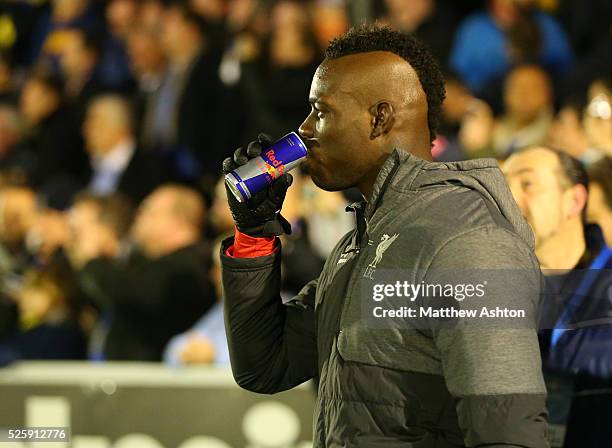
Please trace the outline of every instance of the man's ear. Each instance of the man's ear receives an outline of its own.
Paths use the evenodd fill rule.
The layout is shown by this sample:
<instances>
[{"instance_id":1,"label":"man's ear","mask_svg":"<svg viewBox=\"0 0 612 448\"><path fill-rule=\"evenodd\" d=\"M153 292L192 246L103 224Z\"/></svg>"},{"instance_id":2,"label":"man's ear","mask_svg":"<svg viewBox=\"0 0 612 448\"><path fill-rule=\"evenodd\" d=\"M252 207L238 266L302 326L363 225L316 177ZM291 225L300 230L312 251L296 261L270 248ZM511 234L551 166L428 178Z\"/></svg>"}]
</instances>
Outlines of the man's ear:
<instances>
[{"instance_id":1,"label":"man's ear","mask_svg":"<svg viewBox=\"0 0 612 448\"><path fill-rule=\"evenodd\" d=\"M569 217L573 217L580 216L587 203L588 195L587 189L581 184L577 184L570 189L571 193L571 203L568 211Z\"/></svg>"},{"instance_id":2,"label":"man's ear","mask_svg":"<svg viewBox=\"0 0 612 448\"><path fill-rule=\"evenodd\" d=\"M393 106L390 102L384 101L380 101L369 109L371 116L371 122L372 130L369 138L372 140L380 136L387 134L393 127L395 119Z\"/></svg>"}]
</instances>

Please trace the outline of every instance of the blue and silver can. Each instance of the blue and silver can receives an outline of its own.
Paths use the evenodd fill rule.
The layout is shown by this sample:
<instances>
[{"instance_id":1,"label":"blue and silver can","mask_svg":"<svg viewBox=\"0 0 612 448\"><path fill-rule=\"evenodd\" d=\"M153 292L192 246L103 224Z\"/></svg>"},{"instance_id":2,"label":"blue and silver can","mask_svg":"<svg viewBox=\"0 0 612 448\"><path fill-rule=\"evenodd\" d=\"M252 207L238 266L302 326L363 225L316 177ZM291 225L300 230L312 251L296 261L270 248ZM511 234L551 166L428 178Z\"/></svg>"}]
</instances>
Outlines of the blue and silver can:
<instances>
[{"instance_id":1,"label":"blue and silver can","mask_svg":"<svg viewBox=\"0 0 612 448\"><path fill-rule=\"evenodd\" d=\"M263 150L260 156L252 159L246 164L239 167L225 175L225 181L231 191L239 202L246 202L255 194L264 189L280 176L296 167L307 156L307 150L305 144L295 132L291 132Z\"/></svg>"}]
</instances>

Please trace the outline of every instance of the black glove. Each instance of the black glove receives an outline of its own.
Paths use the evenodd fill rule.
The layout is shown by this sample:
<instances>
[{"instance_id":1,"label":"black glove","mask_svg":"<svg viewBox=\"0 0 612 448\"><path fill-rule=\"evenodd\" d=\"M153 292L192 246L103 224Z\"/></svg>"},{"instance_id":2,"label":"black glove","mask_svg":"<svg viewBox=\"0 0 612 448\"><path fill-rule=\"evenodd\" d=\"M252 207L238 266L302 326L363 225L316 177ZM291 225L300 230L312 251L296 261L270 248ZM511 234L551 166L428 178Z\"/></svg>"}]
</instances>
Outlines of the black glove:
<instances>
[{"instance_id":1,"label":"black glove","mask_svg":"<svg viewBox=\"0 0 612 448\"><path fill-rule=\"evenodd\" d=\"M263 237L278 236L284 233L291 234L291 225L280 213L281 208L288 188L292 183L293 179L291 174L286 173L276 179L265 189L253 195L247 202L240 203L226 185L226 193L233 218L239 231L253 237ZM273 142L269 136L261 133L256 141L249 142L246 151L241 147L235 151L233 157L226 158L223 163L223 173L227 174L239 166L246 164L251 159L257 157L261 154L262 150L270 146Z\"/></svg>"}]
</instances>

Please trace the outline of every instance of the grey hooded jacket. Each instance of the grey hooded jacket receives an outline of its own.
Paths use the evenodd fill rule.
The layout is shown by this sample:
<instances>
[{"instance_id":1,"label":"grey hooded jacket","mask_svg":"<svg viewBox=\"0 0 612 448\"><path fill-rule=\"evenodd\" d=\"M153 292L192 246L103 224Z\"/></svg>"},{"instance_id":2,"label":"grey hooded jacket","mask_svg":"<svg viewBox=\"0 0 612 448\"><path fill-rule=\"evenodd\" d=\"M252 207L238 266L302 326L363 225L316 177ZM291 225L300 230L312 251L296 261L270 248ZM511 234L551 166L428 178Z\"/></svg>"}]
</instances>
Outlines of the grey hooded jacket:
<instances>
[{"instance_id":1,"label":"grey hooded jacket","mask_svg":"<svg viewBox=\"0 0 612 448\"><path fill-rule=\"evenodd\" d=\"M239 259L225 255L233 240L226 240L221 249L225 298L225 319L233 373L239 386L259 393L274 393L288 389L316 376L320 379L314 422L314 447L396 447L431 448L503 446L538 448L548 447L544 388L537 337L534 329L503 329L371 330L361 317L361 278L373 275L372 269L415 269L426 274L419 280L434 281L427 273L448 269L523 269L525 283L539 287L539 267L533 252L533 237L510 194L502 174L494 160L488 159L451 163L430 163L396 149L382 167L369 202L351 205L357 220L356 229L343 237L332 252L320 276L305 286L295 298L284 303L280 297L280 250L266 257ZM377 245L384 235L398 235L374 264ZM517 299L533 306L538 300L538 293Z\"/></svg>"}]
</instances>

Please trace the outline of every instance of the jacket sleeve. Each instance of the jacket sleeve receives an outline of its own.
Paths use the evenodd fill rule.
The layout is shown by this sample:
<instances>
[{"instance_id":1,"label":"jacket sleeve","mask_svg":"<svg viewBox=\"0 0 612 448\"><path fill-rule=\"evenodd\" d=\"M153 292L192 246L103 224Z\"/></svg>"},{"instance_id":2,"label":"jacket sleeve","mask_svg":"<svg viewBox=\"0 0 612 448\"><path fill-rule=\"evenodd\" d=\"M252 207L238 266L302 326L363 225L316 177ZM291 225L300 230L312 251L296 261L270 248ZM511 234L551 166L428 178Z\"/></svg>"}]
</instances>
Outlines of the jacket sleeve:
<instances>
[{"instance_id":1,"label":"jacket sleeve","mask_svg":"<svg viewBox=\"0 0 612 448\"><path fill-rule=\"evenodd\" d=\"M547 440L547 414L545 406L546 392L541 369L541 361L535 324L520 323L515 325L510 318L494 322L478 320L476 326L434 329L433 335L440 354L445 380L450 393L457 399L458 420L467 447L511 447L544 448L549 446ZM462 234L444 245L435 256L426 274L427 284L440 282L439 272L453 272L464 283L481 283L494 269L503 274L504 282L489 282L485 288L485 303L496 305L502 303L509 304L515 309L526 309L528 316L534 314L538 304L541 278L539 268L532 252L518 236L505 229L489 226ZM517 276L517 283L506 283L508 276ZM464 306L469 305L464 302L457 302Z\"/></svg>"},{"instance_id":2,"label":"jacket sleeve","mask_svg":"<svg viewBox=\"0 0 612 448\"><path fill-rule=\"evenodd\" d=\"M314 377L317 371L317 355L314 310L314 302L317 280L308 283L296 297L284 303L280 296L281 262L280 243L274 254L253 258L233 258L226 255L226 251L233 243L233 237L222 243L221 254L225 309L225 322L232 369L235 380L242 388L259 393L275 393L292 388Z\"/></svg>"}]
</instances>

